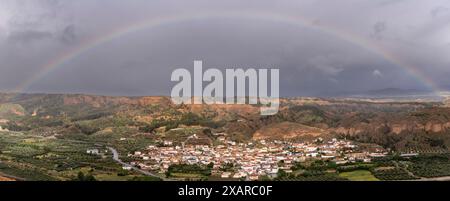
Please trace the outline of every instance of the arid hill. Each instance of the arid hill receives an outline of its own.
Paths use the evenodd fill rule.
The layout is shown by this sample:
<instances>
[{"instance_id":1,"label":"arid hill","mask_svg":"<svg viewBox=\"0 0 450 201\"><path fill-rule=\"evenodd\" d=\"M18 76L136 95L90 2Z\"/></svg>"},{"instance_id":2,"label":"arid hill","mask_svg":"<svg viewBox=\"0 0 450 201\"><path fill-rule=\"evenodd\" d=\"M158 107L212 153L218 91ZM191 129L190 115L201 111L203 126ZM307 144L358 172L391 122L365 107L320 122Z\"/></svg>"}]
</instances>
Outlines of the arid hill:
<instances>
[{"instance_id":1,"label":"arid hill","mask_svg":"<svg viewBox=\"0 0 450 201\"><path fill-rule=\"evenodd\" d=\"M45 94L0 94L0 126L9 130L31 132L44 135L55 133L59 135L74 134L90 135L106 130L114 130L114 128L128 128L132 137L137 132L147 133L162 132L183 126L199 126L210 130L214 133L224 133L236 140L241 141L265 139L279 139L302 140L306 138L329 136L351 138L358 141L376 143L389 148L428 147L450 147L450 108L445 107L444 103L416 101L395 101L344 99L300 98L291 98L281 99L280 111L276 115L270 116L260 116L258 106L252 105L174 105L168 97L118 97L83 95ZM215 135L209 135L210 140L215 140Z\"/></svg>"},{"instance_id":2,"label":"arid hill","mask_svg":"<svg viewBox=\"0 0 450 201\"><path fill-rule=\"evenodd\" d=\"M295 139L300 140L309 140L314 139L318 137L324 136L330 133L326 130L322 129L303 125L298 123L286 122L282 122L280 123L275 123L264 126L256 131L253 135L253 139L255 140L276 139L291 140Z\"/></svg>"}]
</instances>

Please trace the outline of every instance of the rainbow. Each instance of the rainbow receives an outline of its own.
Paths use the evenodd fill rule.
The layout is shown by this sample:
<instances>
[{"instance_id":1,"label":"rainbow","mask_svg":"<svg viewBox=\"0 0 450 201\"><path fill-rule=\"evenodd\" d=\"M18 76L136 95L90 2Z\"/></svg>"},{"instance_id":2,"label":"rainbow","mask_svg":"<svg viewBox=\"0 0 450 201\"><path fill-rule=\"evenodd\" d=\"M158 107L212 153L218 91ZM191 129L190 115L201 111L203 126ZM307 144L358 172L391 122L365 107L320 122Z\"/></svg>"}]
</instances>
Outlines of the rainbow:
<instances>
[{"instance_id":1,"label":"rainbow","mask_svg":"<svg viewBox=\"0 0 450 201\"><path fill-rule=\"evenodd\" d=\"M238 19L260 20L299 26L303 26L323 32L360 47L383 58L393 64L404 69L408 73L429 89L435 92L440 92L439 87L430 79L420 71L418 67L409 64L380 46L370 40L328 24L321 23L299 16L292 16L273 13L261 12L228 12L224 13L216 12L212 13L186 14L182 14L174 16L164 17L154 17L132 24L117 28L106 33L108 34L101 34L84 41L79 45L69 49L68 51L62 53L44 65L39 72L28 79L18 86L15 91L19 92L23 92L35 82L42 79L53 71L90 50L128 34L142 30L155 28L164 25L199 20L212 19L216 18L221 19Z\"/></svg>"}]
</instances>

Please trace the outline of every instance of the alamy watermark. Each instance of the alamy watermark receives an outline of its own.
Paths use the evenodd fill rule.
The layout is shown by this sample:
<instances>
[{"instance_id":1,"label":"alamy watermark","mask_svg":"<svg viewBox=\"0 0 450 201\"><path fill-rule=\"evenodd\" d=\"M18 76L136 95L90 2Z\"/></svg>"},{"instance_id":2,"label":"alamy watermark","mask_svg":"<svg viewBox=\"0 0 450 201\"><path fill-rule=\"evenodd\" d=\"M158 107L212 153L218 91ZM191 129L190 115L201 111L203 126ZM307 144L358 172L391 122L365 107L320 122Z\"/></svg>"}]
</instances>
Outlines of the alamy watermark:
<instances>
[{"instance_id":1,"label":"alamy watermark","mask_svg":"<svg viewBox=\"0 0 450 201\"><path fill-rule=\"evenodd\" d=\"M279 108L279 69L257 69L249 68L245 70L240 68L236 69L225 69L225 79L221 70L213 68L210 68L203 72L203 65L202 61L194 61L194 69L193 78L189 70L182 68L177 69L172 72L171 81L179 82L172 88L171 95L172 101L176 104L247 104L260 105L260 115L273 115L277 113ZM203 88L204 82L210 82ZM270 86L269 83L269 74L270 76ZM269 86L270 88L270 96L269 93ZM193 79L193 87L192 86Z\"/></svg>"}]
</instances>

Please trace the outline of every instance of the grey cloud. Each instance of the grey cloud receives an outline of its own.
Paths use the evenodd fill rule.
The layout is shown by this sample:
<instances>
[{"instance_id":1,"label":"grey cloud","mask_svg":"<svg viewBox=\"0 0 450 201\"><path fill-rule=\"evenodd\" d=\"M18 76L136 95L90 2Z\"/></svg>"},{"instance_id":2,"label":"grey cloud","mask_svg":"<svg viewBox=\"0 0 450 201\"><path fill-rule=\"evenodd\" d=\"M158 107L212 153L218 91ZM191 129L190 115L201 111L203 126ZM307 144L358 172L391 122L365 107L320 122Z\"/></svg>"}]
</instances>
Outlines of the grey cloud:
<instances>
[{"instance_id":1,"label":"grey cloud","mask_svg":"<svg viewBox=\"0 0 450 201\"><path fill-rule=\"evenodd\" d=\"M117 30L123 31L137 23L182 16L188 16L205 13L263 13L267 18L206 18L176 21L128 33L103 43L91 47L63 63L40 79L34 81L27 91L31 92L94 93L113 95L167 95L174 84L169 80L172 70L182 67L192 70L193 60L204 59L205 68L261 68L276 67L281 69L281 95L321 95L347 91L362 91L389 87L420 88L424 85L402 67L386 58L383 54L391 55L404 63L416 67L418 71L441 86L450 86L448 62L449 42L448 19L445 8L450 8L450 2L438 0L423 1L387 0L344 0L340 1L318 0L281 0L276 2L267 0L252 0L248 1L234 0L220 1L200 0L186 1L178 0L132 1L114 0L104 1L96 0L61 1L50 0L3 0L0 4L0 18L0 29L8 34L0 34L0 90L12 90L23 81L17 79L28 80L41 71L50 62L56 60L80 46L87 45L83 42L105 37ZM305 26L291 22L301 19L313 22L314 26ZM266 19L273 15L294 19L290 22L276 19ZM28 45L14 45L19 42Z\"/></svg>"},{"instance_id":2,"label":"grey cloud","mask_svg":"<svg viewBox=\"0 0 450 201\"><path fill-rule=\"evenodd\" d=\"M52 37L52 34L48 32L39 31L33 30L24 30L20 31L12 32L7 39L11 42L28 43L33 42L37 40L48 39Z\"/></svg>"},{"instance_id":3,"label":"grey cloud","mask_svg":"<svg viewBox=\"0 0 450 201\"><path fill-rule=\"evenodd\" d=\"M430 12L430 13L433 18L437 17L441 17L439 16L447 14L450 12L450 9L447 7L440 6L433 8Z\"/></svg>"},{"instance_id":4,"label":"grey cloud","mask_svg":"<svg viewBox=\"0 0 450 201\"><path fill-rule=\"evenodd\" d=\"M373 71L372 75L375 77L383 77L383 75L380 70L377 69Z\"/></svg>"},{"instance_id":5,"label":"grey cloud","mask_svg":"<svg viewBox=\"0 0 450 201\"><path fill-rule=\"evenodd\" d=\"M383 31L384 33L387 29L387 23L383 21L380 21L376 22L373 26L373 32L371 36L376 39L379 40L383 38Z\"/></svg>"},{"instance_id":6,"label":"grey cloud","mask_svg":"<svg viewBox=\"0 0 450 201\"><path fill-rule=\"evenodd\" d=\"M333 55L328 55L326 56L320 56L314 57L309 60L311 64L313 67L314 68L321 70L323 73L334 76L338 74L343 71L342 66L343 66L339 61L340 58L338 57L333 57Z\"/></svg>"},{"instance_id":7,"label":"grey cloud","mask_svg":"<svg viewBox=\"0 0 450 201\"><path fill-rule=\"evenodd\" d=\"M379 2L379 5L384 6L389 6L389 5L401 3L406 1L408 0L381 0L383 1Z\"/></svg>"},{"instance_id":8,"label":"grey cloud","mask_svg":"<svg viewBox=\"0 0 450 201\"><path fill-rule=\"evenodd\" d=\"M76 35L75 26L73 25L68 25L61 31L60 38L62 42L67 43L72 43L76 40L77 36Z\"/></svg>"}]
</instances>

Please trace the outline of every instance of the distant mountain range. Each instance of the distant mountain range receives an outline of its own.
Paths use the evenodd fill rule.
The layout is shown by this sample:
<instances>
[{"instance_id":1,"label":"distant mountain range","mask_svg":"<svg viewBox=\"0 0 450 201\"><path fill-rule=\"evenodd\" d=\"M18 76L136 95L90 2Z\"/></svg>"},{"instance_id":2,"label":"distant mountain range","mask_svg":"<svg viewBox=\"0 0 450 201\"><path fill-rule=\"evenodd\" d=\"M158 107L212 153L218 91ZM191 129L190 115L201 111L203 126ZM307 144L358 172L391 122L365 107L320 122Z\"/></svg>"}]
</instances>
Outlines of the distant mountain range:
<instances>
[{"instance_id":1,"label":"distant mountain range","mask_svg":"<svg viewBox=\"0 0 450 201\"><path fill-rule=\"evenodd\" d=\"M420 97L422 98L427 97L431 99L435 99L439 96L432 91L428 90L412 89L390 88L384 88L382 89L378 89L366 91L355 91L351 92L351 91L335 93L335 95L331 94L330 97L345 97L368 98L395 98L393 99L400 98L411 98Z\"/></svg>"},{"instance_id":2,"label":"distant mountain range","mask_svg":"<svg viewBox=\"0 0 450 201\"><path fill-rule=\"evenodd\" d=\"M391 88L383 88L385 89L371 90L366 93L366 95L377 96L395 96L414 95L429 95L433 93L432 91L427 90L409 89Z\"/></svg>"}]
</instances>

